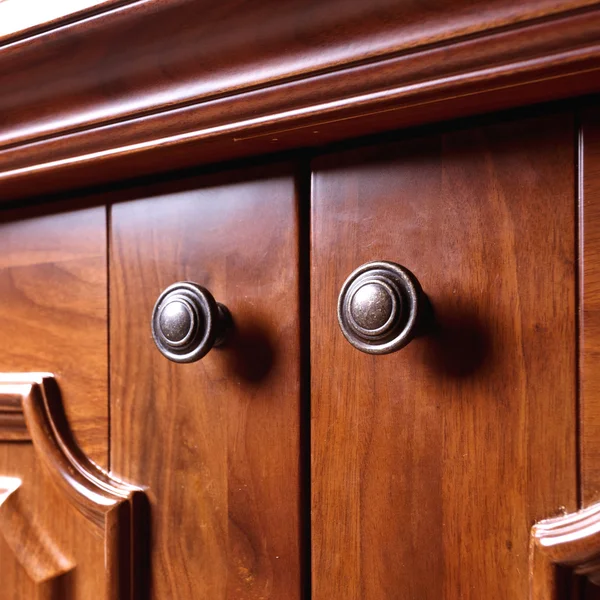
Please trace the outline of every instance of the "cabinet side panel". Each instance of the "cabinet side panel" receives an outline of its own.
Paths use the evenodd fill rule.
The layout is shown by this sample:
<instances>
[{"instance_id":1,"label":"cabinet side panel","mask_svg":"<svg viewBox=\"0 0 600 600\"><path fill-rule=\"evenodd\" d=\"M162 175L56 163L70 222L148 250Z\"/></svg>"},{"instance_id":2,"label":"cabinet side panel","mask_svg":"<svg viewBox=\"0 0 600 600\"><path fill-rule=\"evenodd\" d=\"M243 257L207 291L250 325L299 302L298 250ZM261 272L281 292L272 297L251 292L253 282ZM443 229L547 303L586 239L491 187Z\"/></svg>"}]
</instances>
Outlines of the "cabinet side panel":
<instances>
[{"instance_id":1,"label":"cabinet side panel","mask_svg":"<svg viewBox=\"0 0 600 600\"><path fill-rule=\"evenodd\" d=\"M347 600L527 599L528 595L528 542L532 522L576 507L576 399L574 126L571 114L502 122L319 157L313 164L312 215L312 506L313 598L319 600L336 597L342 588ZM358 352L343 337L336 319L337 296L346 277L362 263L375 260L395 261L409 268L419 279L434 308L435 326L394 355L372 356Z\"/></svg>"},{"instance_id":2,"label":"cabinet side panel","mask_svg":"<svg viewBox=\"0 0 600 600\"><path fill-rule=\"evenodd\" d=\"M590 108L583 111L581 125L582 159L581 163L582 187L582 216L581 239L582 243L581 282L581 337L580 347L581 355L580 364L581 374L581 461L582 479L581 483L582 499L585 506L600 501L600 110Z\"/></svg>"},{"instance_id":3,"label":"cabinet side panel","mask_svg":"<svg viewBox=\"0 0 600 600\"><path fill-rule=\"evenodd\" d=\"M113 204L111 216L111 422L112 466L116 473L147 486L151 502L151 598L234 600L265 598L294 600L300 597L300 371L298 253L298 231L295 175L292 168L275 167L259 171L223 174L139 192L137 198ZM204 286L232 312L236 330L226 347L212 349L200 362L175 365L160 354L151 337L150 321L155 300L167 285L188 280Z\"/></svg>"}]
</instances>

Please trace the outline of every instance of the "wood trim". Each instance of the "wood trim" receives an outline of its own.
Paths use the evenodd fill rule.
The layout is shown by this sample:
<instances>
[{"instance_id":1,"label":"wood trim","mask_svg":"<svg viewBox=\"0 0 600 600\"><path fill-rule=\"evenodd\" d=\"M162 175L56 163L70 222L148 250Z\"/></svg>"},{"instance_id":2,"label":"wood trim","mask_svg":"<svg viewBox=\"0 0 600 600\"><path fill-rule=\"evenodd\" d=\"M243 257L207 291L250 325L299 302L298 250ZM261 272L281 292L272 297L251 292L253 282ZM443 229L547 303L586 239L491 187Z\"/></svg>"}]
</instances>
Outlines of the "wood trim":
<instances>
[{"instance_id":1,"label":"wood trim","mask_svg":"<svg viewBox=\"0 0 600 600\"><path fill-rule=\"evenodd\" d=\"M56 581L60 576L72 570L75 566L71 560L62 554L60 550L51 543L47 536L42 534L36 526L32 523L19 497L19 491L23 482L18 478L10 477L0 477L0 532L17 559L31 580L38 584L47 581Z\"/></svg>"},{"instance_id":2,"label":"wood trim","mask_svg":"<svg viewBox=\"0 0 600 600\"><path fill-rule=\"evenodd\" d=\"M54 28L60 25L87 17L95 13L104 12L109 6L113 7L118 3L130 2L133 0L77 0L46 3L42 6L35 0L31 0L24 2L20 0L5 0L0 7L0 42L22 38Z\"/></svg>"},{"instance_id":3,"label":"wood trim","mask_svg":"<svg viewBox=\"0 0 600 600\"><path fill-rule=\"evenodd\" d=\"M0 132L0 199L18 198L40 190L56 190L294 147L311 146L391 128L600 90L600 2L535 0L517 4L503 0L474 3L440 3L439 10L427 13L385 0L366 8L361 1L326 0L311 12L302 1L291 1L284 11L268 2L227 12L228 3L199 20L197 2L190 0L143 0L0 46L0 87L9 91L0 97L3 126ZM127 44L118 43L118 56L110 49L126 36ZM53 56L52 69L43 58Z\"/></svg>"},{"instance_id":4,"label":"wood trim","mask_svg":"<svg viewBox=\"0 0 600 600\"><path fill-rule=\"evenodd\" d=\"M30 441L31 439L29 432L26 425L21 402L21 398L18 394L0 393L0 441Z\"/></svg>"},{"instance_id":5,"label":"wood trim","mask_svg":"<svg viewBox=\"0 0 600 600\"><path fill-rule=\"evenodd\" d=\"M578 512L540 522L532 528L530 542L530 566L531 600L558 600L562 597L557 567L569 567L577 574L587 576L595 585L600 585L600 471L598 464L600 454L600 375L598 371L600 328L600 269L600 195L600 110L595 106L581 109L578 137L578 175L577 186L579 230L579 272L580 358L579 362L581 502L584 508Z\"/></svg>"},{"instance_id":6,"label":"wood trim","mask_svg":"<svg viewBox=\"0 0 600 600\"><path fill-rule=\"evenodd\" d=\"M42 464L69 501L97 530L105 541L107 580L107 597L113 600L123 600L131 597L134 578L134 571L141 549L136 547L141 512L145 501L145 493L139 488L116 480L87 458L75 443L68 428L56 382L52 374L36 373L0 374L0 398L11 399L20 398L22 410L33 445ZM8 540L13 532L10 519L4 525L0 514L0 529ZM10 505L5 502L12 494L0 494L0 509L9 510Z\"/></svg>"},{"instance_id":7,"label":"wood trim","mask_svg":"<svg viewBox=\"0 0 600 600\"><path fill-rule=\"evenodd\" d=\"M593 583L600 585L600 503L575 513L537 523L532 529L530 549L530 600L559 600L560 596L559 579L557 575L557 567L562 566L572 568L576 574L587 576Z\"/></svg>"},{"instance_id":8,"label":"wood trim","mask_svg":"<svg viewBox=\"0 0 600 600\"><path fill-rule=\"evenodd\" d=\"M580 309L580 437L581 469L581 494L583 506L587 506L600 501L600 300L600 106L593 106L582 109L580 121L580 253L580 291L579 295Z\"/></svg>"}]
</instances>

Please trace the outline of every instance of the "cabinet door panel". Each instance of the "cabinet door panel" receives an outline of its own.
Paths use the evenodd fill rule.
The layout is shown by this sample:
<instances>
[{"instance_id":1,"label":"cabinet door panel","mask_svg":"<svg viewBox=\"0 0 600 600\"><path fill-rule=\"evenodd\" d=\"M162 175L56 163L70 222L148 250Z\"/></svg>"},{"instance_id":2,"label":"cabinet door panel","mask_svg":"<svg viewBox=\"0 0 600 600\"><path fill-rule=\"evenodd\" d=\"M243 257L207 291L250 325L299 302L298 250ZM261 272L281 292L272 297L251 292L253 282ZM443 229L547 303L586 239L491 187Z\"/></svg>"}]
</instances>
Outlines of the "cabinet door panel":
<instances>
[{"instance_id":1,"label":"cabinet door panel","mask_svg":"<svg viewBox=\"0 0 600 600\"><path fill-rule=\"evenodd\" d=\"M299 433L300 403L298 241L296 182L292 168L275 167L261 171L217 175L136 193L138 198L113 204L111 215L111 455L114 471L147 486L152 506L151 598L212 599L298 598L300 594L300 542ZM226 347L211 350L201 361L189 364L174 364L160 354L151 337L150 320L154 303L164 288L180 280L203 285L232 312L236 330Z\"/></svg>"},{"instance_id":2,"label":"cabinet door panel","mask_svg":"<svg viewBox=\"0 0 600 600\"><path fill-rule=\"evenodd\" d=\"M108 467L108 360L106 207L72 210L65 204L2 213L0 220L0 372L52 372L60 384L66 414L77 442L88 456L103 467Z\"/></svg>"},{"instance_id":3,"label":"cabinet door panel","mask_svg":"<svg viewBox=\"0 0 600 600\"><path fill-rule=\"evenodd\" d=\"M72 211L64 205L4 212L0 226L0 596L2 600L44 599L57 598L70 600L115 598L108 595L102 534L81 514L71 496L52 482L42 465L52 463L61 452L57 447L32 444L32 433L25 421L18 391L34 384L35 377L26 373L20 386L15 387L16 372L52 372L60 392L60 414L68 420L69 434L94 462L106 467L108 456L108 393L106 212L104 207ZM48 440L43 434L36 439Z\"/></svg>"},{"instance_id":4,"label":"cabinet door panel","mask_svg":"<svg viewBox=\"0 0 600 600\"><path fill-rule=\"evenodd\" d=\"M576 508L576 396L574 130L571 115L553 115L533 119L502 122L318 157L313 163L311 312L312 436L312 522L313 590L315 600L337 597L343 588L346 600L415 599L526 599L528 595L528 547L530 527L536 520ZM436 322L427 333L393 355L373 356L359 352L344 339L336 320L337 297L344 280L360 264L374 260L396 261L414 271L433 304Z\"/></svg>"}]
</instances>

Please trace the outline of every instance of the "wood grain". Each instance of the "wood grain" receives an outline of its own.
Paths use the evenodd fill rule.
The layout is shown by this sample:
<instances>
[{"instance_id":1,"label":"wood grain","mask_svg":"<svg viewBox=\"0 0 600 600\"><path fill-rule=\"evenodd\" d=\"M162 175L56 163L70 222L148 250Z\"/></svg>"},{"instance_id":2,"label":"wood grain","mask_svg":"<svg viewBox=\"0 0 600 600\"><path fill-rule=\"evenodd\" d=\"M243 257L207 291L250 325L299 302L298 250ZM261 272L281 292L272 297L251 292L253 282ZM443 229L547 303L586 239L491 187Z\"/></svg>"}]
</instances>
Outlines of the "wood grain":
<instances>
[{"instance_id":1,"label":"wood grain","mask_svg":"<svg viewBox=\"0 0 600 600\"><path fill-rule=\"evenodd\" d=\"M108 460L107 269L105 208L95 208L73 211L64 206L52 205L45 209L37 208L24 209L0 214L0 363L2 371L25 372L35 371L55 373L61 387L67 417L77 443L92 460L106 468Z\"/></svg>"},{"instance_id":2,"label":"wood grain","mask_svg":"<svg viewBox=\"0 0 600 600\"><path fill-rule=\"evenodd\" d=\"M582 206L581 289L580 304L581 308L580 377L581 411L581 493L584 507L600 501L600 301L600 111L596 108L589 108L584 111L582 118Z\"/></svg>"},{"instance_id":3,"label":"wood grain","mask_svg":"<svg viewBox=\"0 0 600 600\"><path fill-rule=\"evenodd\" d=\"M19 399L36 456L32 454L31 444L0 444L0 563L2 567L1 599L28 598L43 600L84 600L91 599L122 600L138 598L134 567L143 563L135 556L133 543L142 520L134 515L133 505L144 506L134 498L143 492L112 478L86 457L75 443L66 421L59 390L53 376L40 373L11 374L0 373L0 400ZM42 472L50 476L56 485L49 485Z\"/></svg>"},{"instance_id":4,"label":"wood grain","mask_svg":"<svg viewBox=\"0 0 600 600\"><path fill-rule=\"evenodd\" d=\"M32 444L1 443L0 448L0 472L3 477L16 478L22 482L21 486L0 505L0 561L2 577L0 596L1 600L21 600L25 598L35 600L87 600L93 598L106 600L103 589L104 562L102 541L87 522L64 498L58 490L44 475L43 469L37 460Z\"/></svg>"},{"instance_id":5,"label":"wood grain","mask_svg":"<svg viewBox=\"0 0 600 600\"><path fill-rule=\"evenodd\" d=\"M0 441L30 441L30 435L27 429L24 415L22 407L21 398L17 395L11 395L5 394L0 397Z\"/></svg>"},{"instance_id":6,"label":"wood grain","mask_svg":"<svg viewBox=\"0 0 600 600\"><path fill-rule=\"evenodd\" d=\"M271 166L262 170L218 175L127 192L128 199L111 205L111 464L117 474L146 485L152 504L151 599L299 599L301 587L300 550L300 400L298 238L296 183L293 169ZM151 337L150 320L154 303L164 288L183 279L206 286L232 313L237 332L227 347L214 349L198 363L173 364L160 354Z\"/></svg>"},{"instance_id":7,"label":"wood grain","mask_svg":"<svg viewBox=\"0 0 600 600\"><path fill-rule=\"evenodd\" d=\"M27 197L41 188L59 190L211 162L301 146L317 146L336 140L417 123L598 91L600 86L599 2L592 0L530 0L518 3L507 0L436 0L425 4L384 0L366 3L359 0L287 1L283 9L278 2L227 2L219 4L189 0L148 0L115 7L97 15L0 45L0 115L0 198Z\"/></svg>"},{"instance_id":8,"label":"wood grain","mask_svg":"<svg viewBox=\"0 0 600 600\"><path fill-rule=\"evenodd\" d=\"M600 504L594 504L575 513L562 516L537 523L533 528L530 549L530 600L560 600L566 597L585 598L598 598L600 582ZM565 587L566 581L564 574L560 572L559 567L570 570L585 578L582 596L567 596Z\"/></svg>"},{"instance_id":9,"label":"wood grain","mask_svg":"<svg viewBox=\"0 0 600 600\"><path fill-rule=\"evenodd\" d=\"M460 598L464 600L528 598L528 534L534 521L576 508L575 227L573 117L560 115L498 123L323 156L313 162L311 335L312 339L312 501L313 599L337 598L341 589L348 600ZM399 353L383 356L364 355L345 342L336 320L337 295L348 273L371 259L397 261L415 273L432 302L437 324Z\"/></svg>"}]
</instances>

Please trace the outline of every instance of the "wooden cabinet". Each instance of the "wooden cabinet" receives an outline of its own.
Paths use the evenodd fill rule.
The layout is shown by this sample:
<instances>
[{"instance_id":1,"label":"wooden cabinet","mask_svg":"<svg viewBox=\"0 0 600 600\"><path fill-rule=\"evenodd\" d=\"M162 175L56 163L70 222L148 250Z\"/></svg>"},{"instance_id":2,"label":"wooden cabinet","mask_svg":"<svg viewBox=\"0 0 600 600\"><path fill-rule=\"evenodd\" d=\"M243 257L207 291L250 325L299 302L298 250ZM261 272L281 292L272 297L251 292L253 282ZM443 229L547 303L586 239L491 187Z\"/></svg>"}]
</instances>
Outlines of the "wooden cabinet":
<instances>
[{"instance_id":1,"label":"wooden cabinet","mask_svg":"<svg viewBox=\"0 0 600 600\"><path fill-rule=\"evenodd\" d=\"M214 6L191 0L107 1L62 19L0 34L0 375L0 600L438 600L595 600L600 594L600 371L598 367L600 255L600 81L600 5L593 1L435 1L426 8L409 2L230 3ZM348 278L357 268L375 261L405 274L409 284L373 277L369 293L354 312ZM190 348L204 336L208 352L196 362L176 362L156 342L160 333L171 348ZM392 331L403 332L419 310L414 338L391 353L373 347ZM173 318L158 298L177 282L201 291L201 300L178 295ZM219 314L231 316L222 345L210 334ZM345 319L360 319L351 325L365 343L353 345Z\"/></svg>"}]
</instances>

